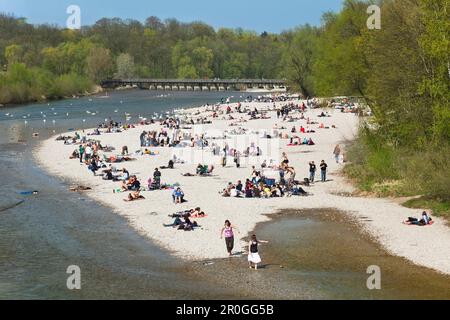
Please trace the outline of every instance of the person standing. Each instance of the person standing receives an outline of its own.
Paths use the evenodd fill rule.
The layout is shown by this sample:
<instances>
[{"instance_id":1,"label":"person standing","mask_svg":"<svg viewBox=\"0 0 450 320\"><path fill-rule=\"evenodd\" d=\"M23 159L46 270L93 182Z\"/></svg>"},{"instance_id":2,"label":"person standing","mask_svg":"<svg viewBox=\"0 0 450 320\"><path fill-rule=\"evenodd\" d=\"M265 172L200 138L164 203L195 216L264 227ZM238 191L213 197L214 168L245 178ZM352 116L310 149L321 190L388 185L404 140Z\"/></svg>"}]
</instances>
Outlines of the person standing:
<instances>
[{"instance_id":1,"label":"person standing","mask_svg":"<svg viewBox=\"0 0 450 320\"><path fill-rule=\"evenodd\" d=\"M145 132L147 131L143 131L140 136L140 143L141 147L144 147L145 145L145 138L147 133Z\"/></svg>"},{"instance_id":2,"label":"person standing","mask_svg":"<svg viewBox=\"0 0 450 320\"><path fill-rule=\"evenodd\" d=\"M83 158L85 150L85 146L81 144L80 144L79 148L79 152L80 162L81 163L83 162Z\"/></svg>"},{"instance_id":3,"label":"person standing","mask_svg":"<svg viewBox=\"0 0 450 320\"><path fill-rule=\"evenodd\" d=\"M234 161L236 165L237 168L240 168L240 155L239 151L235 150L234 157Z\"/></svg>"},{"instance_id":4,"label":"person standing","mask_svg":"<svg viewBox=\"0 0 450 320\"><path fill-rule=\"evenodd\" d=\"M336 162L337 163L339 164L340 160L341 149L340 148L339 143L335 148L333 152Z\"/></svg>"},{"instance_id":5,"label":"person standing","mask_svg":"<svg viewBox=\"0 0 450 320\"><path fill-rule=\"evenodd\" d=\"M237 230L239 234L239 232L238 228L234 226L232 226L230 221L226 219L224 227L221 230L221 240L224 236L225 238L226 248L229 255L230 256L232 256L232 251L234 247L234 230Z\"/></svg>"},{"instance_id":6,"label":"person standing","mask_svg":"<svg viewBox=\"0 0 450 320\"><path fill-rule=\"evenodd\" d=\"M93 152L92 148L88 143L85 148L85 160L88 161L90 160L93 155Z\"/></svg>"},{"instance_id":7,"label":"person standing","mask_svg":"<svg viewBox=\"0 0 450 320\"><path fill-rule=\"evenodd\" d=\"M228 150L228 145L227 145L223 148L222 152L223 151L222 163L222 167L226 167L227 162Z\"/></svg>"},{"instance_id":8,"label":"person standing","mask_svg":"<svg viewBox=\"0 0 450 320\"><path fill-rule=\"evenodd\" d=\"M251 269L254 267L256 271L258 268L258 264L262 261L259 254L258 245L261 243L268 243L268 241L262 240L258 240L256 236L257 235L252 235L251 239L249 243L248 250L249 251L248 256L249 268Z\"/></svg>"},{"instance_id":9,"label":"person standing","mask_svg":"<svg viewBox=\"0 0 450 320\"><path fill-rule=\"evenodd\" d=\"M317 168L315 162L313 161L309 163L310 169L309 168L310 176L310 182L313 183L314 183L315 179L316 172Z\"/></svg>"},{"instance_id":10,"label":"person standing","mask_svg":"<svg viewBox=\"0 0 450 320\"><path fill-rule=\"evenodd\" d=\"M161 173L158 168L155 168L154 174L153 175L155 188L156 187L159 189L161 185Z\"/></svg>"},{"instance_id":11,"label":"person standing","mask_svg":"<svg viewBox=\"0 0 450 320\"><path fill-rule=\"evenodd\" d=\"M322 160L320 165L321 173L321 180L322 182L326 182L327 169L328 165L326 164L324 160Z\"/></svg>"}]
</instances>

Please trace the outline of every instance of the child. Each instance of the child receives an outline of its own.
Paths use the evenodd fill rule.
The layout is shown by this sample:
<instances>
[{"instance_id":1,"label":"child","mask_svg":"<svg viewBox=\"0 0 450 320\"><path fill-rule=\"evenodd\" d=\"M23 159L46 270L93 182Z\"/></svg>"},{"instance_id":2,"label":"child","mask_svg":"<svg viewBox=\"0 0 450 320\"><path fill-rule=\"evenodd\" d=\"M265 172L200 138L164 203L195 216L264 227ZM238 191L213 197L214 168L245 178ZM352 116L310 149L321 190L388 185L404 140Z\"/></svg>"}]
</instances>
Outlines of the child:
<instances>
[{"instance_id":1,"label":"child","mask_svg":"<svg viewBox=\"0 0 450 320\"><path fill-rule=\"evenodd\" d=\"M268 243L268 241L262 240L257 240L257 239L256 235L253 235L250 240L248 249L249 251L248 255L249 267L251 270L254 267L256 271L258 268L258 264L261 263L261 259L258 250L258 244L261 243Z\"/></svg>"}]
</instances>

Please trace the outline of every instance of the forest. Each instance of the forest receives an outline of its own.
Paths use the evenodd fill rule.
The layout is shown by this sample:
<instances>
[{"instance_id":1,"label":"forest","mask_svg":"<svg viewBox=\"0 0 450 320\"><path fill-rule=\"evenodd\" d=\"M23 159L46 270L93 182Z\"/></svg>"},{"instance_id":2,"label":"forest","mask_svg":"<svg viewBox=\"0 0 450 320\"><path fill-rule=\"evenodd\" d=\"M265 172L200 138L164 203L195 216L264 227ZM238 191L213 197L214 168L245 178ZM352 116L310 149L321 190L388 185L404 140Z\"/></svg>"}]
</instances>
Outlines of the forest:
<instances>
[{"instance_id":1,"label":"forest","mask_svg":"<svg viewBox=\"0 0 450 320\"><path fill-rule=\"evenodd\" d=\"M304 25L276 34L255 32L239 29L215 29L201 22L184 23L173 19L162 21L156 17L150 17L144 22L134 20L102 19L77 31L58 28L53 26L28 24L25 19L0 15L0 26L0 104L21 103L46 99L55 99L91 91L94 85L107 78L149 77L154 78L280 78L287 79L292 89L308 97L316 96L329 97L347 95L363 97L371 109L374 116L362 125L358 140L351 146L348 154L351 164L345 168L346 174L357 182L362 190L380 195L423 195L408 202L412 206L433 206L437 212L450 212L450 103L450 0L344 0L340 12L323 14L321 26ZM381 29L370 30L367 26L367 7L376 3L381 9Z\"/></svg>"}]
</instances>

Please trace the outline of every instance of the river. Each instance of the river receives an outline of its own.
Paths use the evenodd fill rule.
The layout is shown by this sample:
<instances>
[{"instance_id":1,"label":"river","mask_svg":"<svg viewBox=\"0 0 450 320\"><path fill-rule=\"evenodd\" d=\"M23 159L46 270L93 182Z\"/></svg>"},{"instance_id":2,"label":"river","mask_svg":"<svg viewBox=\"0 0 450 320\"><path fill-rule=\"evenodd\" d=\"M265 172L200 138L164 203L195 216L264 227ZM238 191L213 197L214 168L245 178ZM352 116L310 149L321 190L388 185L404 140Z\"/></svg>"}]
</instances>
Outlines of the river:
<instances>
[{"instance_id":1,"label":"river","mask_svg":"<svg viewBox=\"0 0 450 320\"><path fill-rule=\"evenodd\" d=\"M224 96L234 96L234 100L242 99L245 94L238 92L165 92L133 90L110 93L107 97L97 96L4 108L0 108L0 172L2 179L0 186L0 299L238 299L242 298L307 299L333 299L450 298L448 287L449 278L423 268L413 266L402 259L388 256L372 241L364 238L363 246L356 242L357 247L366 249L368 259L361 260L361 251L353 251L354 242L362 237L355 228L342 237L344 231L332 222L307 214L300 217L291 215L258 226L258 233L274 242L263 250L263 257L268 262L262 270L254 272L246 268L245 257L205 262L184 262L170 256L170 254L136 233L124 219L82 195L68 191L68 182L50 176L33 162L32 151L44 138L72 129L90 128L110 117L118 121L124 121L127 112L136 122L139 116L149 118L155 114L179 108L219 102ZM377 292L369 291L365 286L367 275L363 267L374 255L385 259L388 271L385 289ZM78 265L82 271L82 289L73 291L66 289L67 269L71 265ZM348 250L335 250L341 246L348 246ZM329 244L332 237L336 237L333 247ZM276 237L282 228L284 237ZM32 133L39 133L39 137L33 138ZM37 194L29 194L36 189Z\"/></svg>"}]
</instances>

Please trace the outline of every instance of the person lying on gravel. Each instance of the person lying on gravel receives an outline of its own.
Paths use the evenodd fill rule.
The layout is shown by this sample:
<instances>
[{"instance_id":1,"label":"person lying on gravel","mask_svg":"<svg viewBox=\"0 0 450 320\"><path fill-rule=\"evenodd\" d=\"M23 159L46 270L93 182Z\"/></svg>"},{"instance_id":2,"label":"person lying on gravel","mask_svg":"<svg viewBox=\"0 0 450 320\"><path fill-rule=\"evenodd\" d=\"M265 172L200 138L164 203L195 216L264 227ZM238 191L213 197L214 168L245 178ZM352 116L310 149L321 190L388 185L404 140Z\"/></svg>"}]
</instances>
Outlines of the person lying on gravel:
<instances>
[{"instance_id":1,"label":"person lying on gravel","mask_svg":"<svg viewBox=\"0 0 450 320\"><path fill-rule=\"evenodd\" d=\"M429 217L426 211L423 211L422 216L422 217L420 220L416 218L410 217L409 217L407 221L404 222L404 224L409 225L424 226L428 225L432 225L434 222L430 216Z\"/></svg>"},{"instance_id":2,"label":"person lying on gravel","mask_svg":"<svg viewBox=\"0 0 450 320\"><path fill-rule=\"evenodd\" d=\"M182 218L186 217L193 218L199 218L204 217L207 215L202 211L201 211L200 207L196 207L198 208L183 211L173 214L169 215L169 217L174 218Z\"/></svg>"},{"instance_id":3,"label":"person lying on gravel","mask_svg":"<svg viewBox=\"0 0 450 320\"><path fill-rule=\"evenodd\" d=\"M170 227L177 228L177 230L192 231L199 226L196 221L192 222L189 218L190 217L184 217L183 220L181 218L177 217L176 217L173 223L168 225L164 224L163 226L166 227Z\"/></svg>"}]
</instances>

